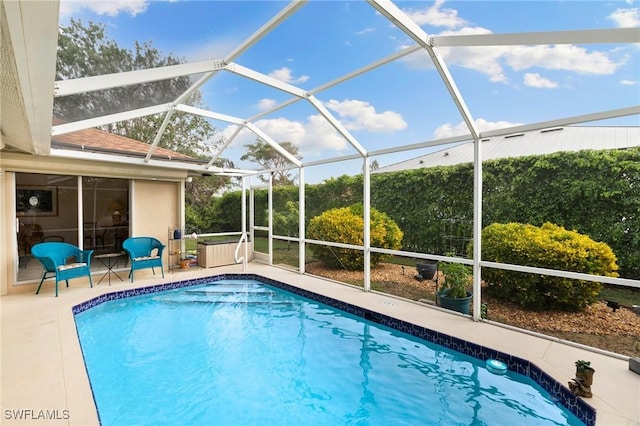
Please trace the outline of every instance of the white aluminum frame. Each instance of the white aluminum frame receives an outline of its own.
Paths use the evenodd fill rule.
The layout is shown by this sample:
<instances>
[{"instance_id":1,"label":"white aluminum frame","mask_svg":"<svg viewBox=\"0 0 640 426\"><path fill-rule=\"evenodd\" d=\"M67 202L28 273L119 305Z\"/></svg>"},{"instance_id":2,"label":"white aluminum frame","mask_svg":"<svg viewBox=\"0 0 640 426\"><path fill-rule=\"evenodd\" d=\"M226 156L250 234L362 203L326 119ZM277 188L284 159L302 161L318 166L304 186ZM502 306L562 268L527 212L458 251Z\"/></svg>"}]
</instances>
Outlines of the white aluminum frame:
<instances>
[{"instance_id":1,"label":"white aluminum frame","mask_svg":"<svg viewBox=\"0 0 640 426\"><path fill-rule=\"evenodd\" d=\"M59 125L51 127L51 135L57 135L153 114L165 114L163 122L143 160L104 154L90 154L89 157L106 161L118 161L157 167L188 170L197 173L216 173L243 177L243 237L247 235L245 191L254 191L250 184L251 176L272 170L226 170L212 166L242 129L248 129L269 144L292 164L282 169L298 168L300 179L299 185L300 221L299 235L300 273L304 273L304 248L306 243L322 244L363 250L365 257L365 290L370 290L370 256L372 252L387 253L384 249L370 247L369 224L370 200L370 160L373 156L462 142L474 141L474 217L473 234L475 242L472 261L425 254L390 251L390 254L409 255L418 258L452 261L473 265L474 275L474 320L480 320L480 273L482 267L499 268L589 280L640 288L640 282L636 281L482 261L480 239L482 212L482 156L480 140L490 137L640 114L640 104L621 108L484 132L479 131L464 99L438 50L439 47L560 44L640 43L640 31L636 28L469 35L428 35L390 0L366 0L370 5L414 41L415 45L376 61L307 91L233 62L241 55L303 7L307 0L290 2L276 15L240 44L226 57L204 61L129 72L54 82L53 96L57 97L130 85L140 84L183 76L202 75L198 80L172 102L147 107ZM465 135L451 138L430 140L368 152L314 95L420 50L427 52L469 132ZM304 167L354 159L362 159L365 236L362 247L305 239ZM305 99L348 142L355 152L349 155L304 163L282 149L276 141L253 124L259 119L300 101ZM292 98L252 117L241 118L189 106L184 103L192 93L218 74L226 71L290 94ZM206 164L153 160L152 155L166 128L175 110L229 123L238 127ZM87 158L89 154L55 149L49 155L71 158ZM274 238L286 238L273 235L271 212L268 226L270 245ZM38 152L48 154L49 148L38 145ZM271 178L269 184L269 209L271 209ZM14 9L7 7L7 13L15 13ZM250 223L249 232L253 233L254 224ZM35 128L33 134L41 134Z\"/></svg>"}]
</instances>

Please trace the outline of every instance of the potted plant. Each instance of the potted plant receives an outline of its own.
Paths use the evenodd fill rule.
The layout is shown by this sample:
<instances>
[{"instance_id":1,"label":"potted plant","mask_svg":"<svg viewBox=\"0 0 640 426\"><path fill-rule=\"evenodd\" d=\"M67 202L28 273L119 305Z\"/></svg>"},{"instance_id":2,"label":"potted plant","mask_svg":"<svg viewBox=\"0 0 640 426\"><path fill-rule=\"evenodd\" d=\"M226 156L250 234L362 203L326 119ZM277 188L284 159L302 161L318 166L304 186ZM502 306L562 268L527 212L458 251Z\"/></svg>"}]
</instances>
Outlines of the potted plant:
<instances>
[{"instance_id":1,"label":"potted plant","mask_svg":"<svg viewBox=\"0 0 640 426\"><path fill-rule=\"evenodd\" d=\"M448 309L463 313L469 315L472 296L471 292L467 290L469 286L472 275L469 267L459 263L443 263L439 269L443 272L444 278L443 284L438 294L438 298L442 307Z\"/></svg>"},{"instance_id":2,"label":"potted plant","mask_svg":"<svg viewBox=\"0 0 640 426\"><path fill-rule=\"evenodd\" d=\"M576 369L575 378L569 383L569 387L573 394L579 396L588 398L592 397L591 386L593 383L593 374L595 373L595 369L590 366L590 361L580 360L575 362Z\"/></svg>"}]
</instances>

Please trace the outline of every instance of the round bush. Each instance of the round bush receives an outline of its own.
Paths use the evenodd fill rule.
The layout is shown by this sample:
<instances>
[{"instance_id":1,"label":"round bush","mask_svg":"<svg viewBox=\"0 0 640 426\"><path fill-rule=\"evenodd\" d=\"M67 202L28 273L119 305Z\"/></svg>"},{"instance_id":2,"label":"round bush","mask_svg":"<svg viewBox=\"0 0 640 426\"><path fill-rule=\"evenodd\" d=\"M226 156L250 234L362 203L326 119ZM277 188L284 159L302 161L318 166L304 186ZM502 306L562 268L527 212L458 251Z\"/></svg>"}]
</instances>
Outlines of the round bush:
<instances>
[{"instance_id":1,"label":"round bush","mask_svg":"<svg viewBox=\"0 0 640 426\"><path fill-rule=\"evenodd\" d=\"M328 210L318 216L312 218L307 229L307 236L311 239L357 245L362 246L364 241L364 229L363 208L362 204L356 204L349 207L339 208ZM371 207L370 212L370 236L371 246L375 247L395 250L400 248L403 234L397 224L386 214ZM364 256L362 250L340 248L313 244L309 247L317 259L327 266L334 268L343 268L349 270L355 270L364 268ZM378 253L371 253L371 265L374 266L390 256Z\"/></svg>"},{"instance_id":2,"label":"round bush","mask_svg":"<svg viewBox=\"0 0 640 426\"><path fill-rule=\"evenodd\" d=\"M617 266L615 254L607 244L595 241L587 236L547 222L540 227L528 224L514 223L503 224L493 223L482 230L482 250L483 260L504 263L616 277ZM486 293L497 298L514 302L531 309L556 309L568 311L581 310L595 302L602 287L600 283L574 279L487 268L483 268L482 273L483 280L487 283Z\"/></svg>"}]
</instances>

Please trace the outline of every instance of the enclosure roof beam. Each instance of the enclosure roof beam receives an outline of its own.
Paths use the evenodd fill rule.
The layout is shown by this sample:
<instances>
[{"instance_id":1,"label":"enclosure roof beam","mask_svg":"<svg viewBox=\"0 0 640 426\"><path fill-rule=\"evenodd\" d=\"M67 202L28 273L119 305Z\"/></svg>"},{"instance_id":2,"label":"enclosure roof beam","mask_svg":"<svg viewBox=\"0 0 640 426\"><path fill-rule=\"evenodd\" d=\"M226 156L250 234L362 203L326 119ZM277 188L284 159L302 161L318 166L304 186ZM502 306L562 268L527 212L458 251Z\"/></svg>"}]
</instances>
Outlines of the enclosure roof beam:
<instances>
[{"instance_id":1,"label":"enclosure roof beam","mask_svg":"<svg viewBox=\"0 0 640 426\"><path fill-rule=\"evenodd\" d=\"M568 117L524 125L481 132L481 138L493 137L507 135L515 133L520 133L543 129L576 124L616 118L640 114L640 105L628 107L600 112Z\"/></svg>"},{"instance_id":2,"label":"enclosure roof beam","mask_svg":"<svg viewBox=\"0 0 640 426\"><path fill-rule=\"evenodd\" d=\"M125 120L156 114L167 112L173 108L172 102L159 105L107 115L84 120L75 121L75 122L52 126L51 135L54 136L73 132Z\"/></svg>"},{"instance_id":3,"label":"enclosure roof beam","mask_svg":"<svg viewBox=\"0 0 640 426\"><path fill-rule=\"evenodd\" d=\"M239 118L194 107L185 105L177 105L176 109L184 112L198 115L234 124L237 126L234 132L224 143L212 157L206 167L211 167L215 161L219 158L223 151L230 145L233 140L246 124L246 121Z\"/></svg>"},{"instance_id":4,"label":"enclosure roof beam","mask_svg":"<svg viewBox=\"0 0 640 426\"><path fill-rule=\"evenodd\" d=\"M423 48L417 44L416 46L409 47L372 63L354 71L337 78L314 89L308 91L308 95L313 95L335 86L374 69L415 52ZM299 101L300 97L295 97L286 101L247 119L247 121L252 122Z\"/></svg>"},{"instance_id":5,"label":"enclosure roof beam","mask_svg":"<svg viewBox=\"0 0 640 426\"><path fill-rule=\"evenodd\" d=\"M235 63L229 63L224 69L228 71L245 77L263 84L285 92L296 96L300 98L305 98L307 95L305 91L297 87L272 77Z\"/></svg>"},{"instance_id":6,"label":"enclosure roof beam","mask_svg":"<svg viewBox=\"0 0 640 426\"><path fill-rule=\"evenodd\" d=\"M170 109L166 114L160 127L153 140L145 158L145 162L149 162L153 153L159 142L163 134L166 129L173 114L174 109Z\"/></svg>"},{"instance_id":7,"label":"enclosure roof beam","mask_svg":"<svg viewBox=\"0 0 640 426\"><path fill-rule=\"evenodd\" d=\"M173 103L175 105L181 104L185 100L195 91L198 89L217 73L217 71L212 71L201 77L197 82L192 85L180 95L176 99ZM165 118L161 127L156 134L154 141L159 141L164 133L168 124L169 120L172 116L172 112L169 112Z\"/></svg>"},{"instance_id":8,"label":"enclosure roof beam","mask_svg":"<svg viewBox=\"0 0 640 426\"><path fill-rule=\"evenodd\" d=\"M250 36L227 55L224 59L224 63L230 63L269 33L285 21L307 3L308 0L296 0L291 2L276 15Z\"/></svg>"},{"instance_id":9,"label":"enclosure roof beam","mask_svg":"<svg viewBox=\"0 0 640 426\"><path fill-rule=\"evenodd\" d=\"M209 60L199 62L173 65L148 69L114 73L96 76L65 80L59 80L54 83L54 97L59 97L108 89L170 79L184 76L204 73L218 70L224 68L224 62L221 60Z\"/></svg>"},{"instance_id":10,"label":"enclosure roof beam","mask_svg":"<svg viewBox=\"0 0 640 426\"><path fill-rule=\"evenodd\" d=\"M236 127L231 135L227 139L223 144L212 157L208 163L206 167L212 167L215 161L221 156L224 151L232 142L239 133L244 129L244 125L236 125Z\"/></svg>"},{"instance_id":11,"label":"enclosure roof beam","mask_svg":"<svg viewBox=\"0 0 640 426\"><path fill-rule=\"evenodd\" d=\"M259 129L251 123L246 123L245 126L255 134L266 142L274 149L283 156L289 161L298 167L302 166L301 162L294 156L285 149L278 143L271 138L265 133Z\"/></svg>"},{"instance_id":12,"label":"enclosure roof beam","mask_svg":"<svg viewBox=\"0 0 640 426\"><path fill-rule=\"evenodd\" d=\"M217 120L231 123L241 125L245 125L245 120L232 116L203 109L182 104L176 106L176 110L209 118Z\"/></svg>"},{"instance_id":13,"label":"enclosure roof beam","mask_svg":"<svg viewBox=\"0 0 640 426\"><path fill-rule=\"evenodd\" d=\"M435 146L446 145L463 142L467 142L473 139L472 134L469 133L461 135L446 138L438 139L411 144L398 147L393 147L372 151L370 152L370 156L374 156L419 149Z\"/></svg>"},{"instance_id":14,"label":"enclosure roof beam","mask_svg":"<svg viewBox=\"0 0 640 426\"><path fill-rule=\"evenodd\" d=\"M343 125L332 115L324 105L313 96L309 96L308 100L333 127L355 148L362 157L366 157L367 153L366 151Z\"/></svg>"},{"instance_id":15,"label":"enclosure roof beam","mask_svg":"<svg viewBox=\"0 0 640 426\"><path fill-rule=\"evenodd\" d=\"M447 67L436 48L431 45L431 38L412 20L394 4L388 0L367 0L374 8L389 20L396 26L421 46L428 52L449 93L462 117L473 136L474 140L478 139L479 131L473 118Z\"/></svg>"},{"instance_id":16,"label":"enclosure roof beam","mask_svg":"<svg viewBox=\"0 0 640 426\"><path fill-rule=\"evenodd\" d=\"M437 35L431 36L431 44L435 47L456 47L489 46L530 45L590 44L638 43L640 43L640 31L636 28L617 28L611 29L537 32L521 33L491 34L449 35Z\"/></svg>"},{"instance_id":17,"label":"enclosure roof beam","mask_svg":"<svg viewBox=\"0 0 640 426\"><path fill-rule=\"evenodd\" d=\"M618 118L626 116L640 115L640 105L600 112L568 117L547 121L545 121L481 132L479 135L480 139L510 135L511 134L528 132L556 127L565 126L602 120ZM369 156L374 156L406 151L410 151L434 146L449 145L455 143L468 142L473 140L472 134L469 133L447 138L437 139L405 145L397 147L391 147L369 152Z\"/></svg>"}]
</instances>

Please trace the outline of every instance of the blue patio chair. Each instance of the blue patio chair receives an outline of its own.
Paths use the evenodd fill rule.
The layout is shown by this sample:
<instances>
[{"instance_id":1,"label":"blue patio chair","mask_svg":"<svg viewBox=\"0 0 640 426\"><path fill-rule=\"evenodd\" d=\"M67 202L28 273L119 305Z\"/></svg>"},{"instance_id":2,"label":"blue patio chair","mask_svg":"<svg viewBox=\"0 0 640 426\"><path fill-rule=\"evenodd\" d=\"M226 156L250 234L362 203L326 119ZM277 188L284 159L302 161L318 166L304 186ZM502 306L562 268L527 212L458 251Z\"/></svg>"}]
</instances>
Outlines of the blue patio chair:
<instances>
[{"instance_id":1,"label":"blue patio chair","mask_svg":"<svg viewBox=\"0 0 640 426\"><path fill-rule=\"evenodd\" d=\"M38 288L35 294L38 294L42 286L45 279L55 276L55 295L58 296L58 283L62 280L66 281L66 286L69 287L68 279L88 276L90 285L92 287L92 283L90 267L90 260L94 250L80 250L78 247L68 243L60 242L42 242L31 247L31 253L34 258L38 259L43 266L44 272Z\"/></svg>"},{"instance_id":2,"label":"blue patio chair","mask_svg":"<svg viewBox=\"0 0 640 426\"><path fill-rule=\"evenodd\" d=\"M123 250L127 253L131 261L131 267L129 275L132 283L134 280L134 271L140 269L151 268L155 276L155 267L159 267L162 273L164 279L164 273L162 261L162 256L165 245L161 243L158 239L151 237L129 237L123 242L122 246Z\"/></svg>"}]
</instances>

